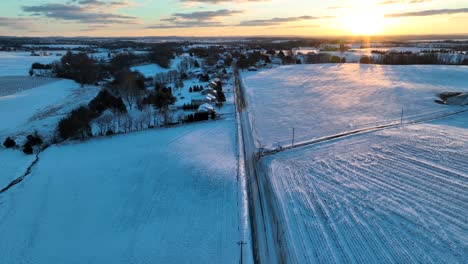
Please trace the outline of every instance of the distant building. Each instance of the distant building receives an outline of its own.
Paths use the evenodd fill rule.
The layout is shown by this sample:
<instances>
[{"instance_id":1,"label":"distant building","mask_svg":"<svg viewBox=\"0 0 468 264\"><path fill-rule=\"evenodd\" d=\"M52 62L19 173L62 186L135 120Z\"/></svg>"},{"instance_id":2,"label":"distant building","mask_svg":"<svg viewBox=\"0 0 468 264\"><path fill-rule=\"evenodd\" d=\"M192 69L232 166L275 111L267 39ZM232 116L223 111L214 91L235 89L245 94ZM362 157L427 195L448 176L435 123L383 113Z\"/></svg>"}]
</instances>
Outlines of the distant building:
<instances>
[{"instance_id":1,"label":"distant building","mask_svg":"<svg viewBox=\"0 0 468 264\"><path fill-rule=\"evenodd\" d=\"M200 105L199 110L198 108L198 112L202 112L209 113L215 112L214 108L211 104L207 103Z\"/></svg>"}]
</instances>

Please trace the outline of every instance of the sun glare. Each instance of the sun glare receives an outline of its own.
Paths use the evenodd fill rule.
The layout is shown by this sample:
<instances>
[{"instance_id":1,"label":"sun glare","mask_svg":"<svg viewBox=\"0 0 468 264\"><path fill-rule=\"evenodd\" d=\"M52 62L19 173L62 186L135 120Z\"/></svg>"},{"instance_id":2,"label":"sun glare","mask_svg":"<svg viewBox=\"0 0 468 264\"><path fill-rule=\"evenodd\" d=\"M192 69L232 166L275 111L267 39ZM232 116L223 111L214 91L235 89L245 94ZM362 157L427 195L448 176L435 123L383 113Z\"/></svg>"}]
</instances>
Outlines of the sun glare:
<instances>
[{"instance_id":1,"label":"sun glare","mask_svg":"<svg viewBox=\"0 0 468 264\"><path fill-rule=\"evenodd\" d=\"M373 3L369 3L368 5L360 5L352 8L348 10L347 14L342 17L341 21L343 30L348 33L355 35L374 35L383 33L384 25L384 15L383 10L379 8Z\"/></svg>"}]
</instances>

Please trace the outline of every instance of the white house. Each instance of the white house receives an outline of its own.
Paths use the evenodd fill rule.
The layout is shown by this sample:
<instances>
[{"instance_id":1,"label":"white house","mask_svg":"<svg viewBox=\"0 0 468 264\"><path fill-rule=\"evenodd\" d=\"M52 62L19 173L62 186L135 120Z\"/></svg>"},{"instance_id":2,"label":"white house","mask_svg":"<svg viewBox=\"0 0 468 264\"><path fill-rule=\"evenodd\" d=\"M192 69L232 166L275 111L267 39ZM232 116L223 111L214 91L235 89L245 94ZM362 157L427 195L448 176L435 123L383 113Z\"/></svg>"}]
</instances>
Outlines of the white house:
<instances>
[{"instance_id":1,"label":"white house","mask_svg":"<svg viewBox=\"0 0 468 264\"><path fill-rule=\"evenodd\" d=\"M208 103L206 103L201 105L200 104L198 111L199 112L206 112L210 113L215 111L212 105Z\"/></svg>"}]
</instances>

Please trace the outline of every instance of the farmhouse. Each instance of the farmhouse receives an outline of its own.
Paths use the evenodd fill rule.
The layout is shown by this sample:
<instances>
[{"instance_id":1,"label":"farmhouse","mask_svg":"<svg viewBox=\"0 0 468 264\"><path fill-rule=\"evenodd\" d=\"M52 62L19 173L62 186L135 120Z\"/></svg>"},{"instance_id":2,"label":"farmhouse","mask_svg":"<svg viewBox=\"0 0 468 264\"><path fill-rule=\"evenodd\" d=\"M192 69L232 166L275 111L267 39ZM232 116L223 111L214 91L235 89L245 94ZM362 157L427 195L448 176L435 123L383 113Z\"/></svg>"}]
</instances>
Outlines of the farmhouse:
<instances>
[{"instance_id":1,"label":"farmhouse","mask_svg":"<svg viewBox=\"0 0 468 264\"><path fill-rule=\"evenodd\" d=\"M200 104L200 108L199 106L198 112L203 112L207 113L206 112L210 113L215 112L215 111L212 105L208 103L206 103L201 105Z\"/></svg>"}]
</instances>

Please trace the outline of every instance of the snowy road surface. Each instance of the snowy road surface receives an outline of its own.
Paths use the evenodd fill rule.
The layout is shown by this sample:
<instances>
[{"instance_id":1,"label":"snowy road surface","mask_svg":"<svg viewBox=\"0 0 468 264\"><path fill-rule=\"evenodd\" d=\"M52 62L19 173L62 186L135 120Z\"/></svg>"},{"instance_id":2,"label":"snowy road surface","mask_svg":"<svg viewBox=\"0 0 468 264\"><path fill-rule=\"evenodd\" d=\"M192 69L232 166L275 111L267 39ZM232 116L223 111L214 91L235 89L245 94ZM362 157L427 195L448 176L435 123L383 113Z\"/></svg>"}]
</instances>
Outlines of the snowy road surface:
<instances>
[{"instance_id":1,"label":"snowy road surface","mask_svg":"<svg viewBox=\"0 0 468 264\"><path fill-rule=\"evenodd\" d=\"M94 139L87 142L52 147L41 154L41 159L32 172L23 182L0 196L0 263L234 263L239 263L237 203L237 170L235 126L233 119L173 128L149 131L100 139Z\"/></svg>"}]
</instances>

